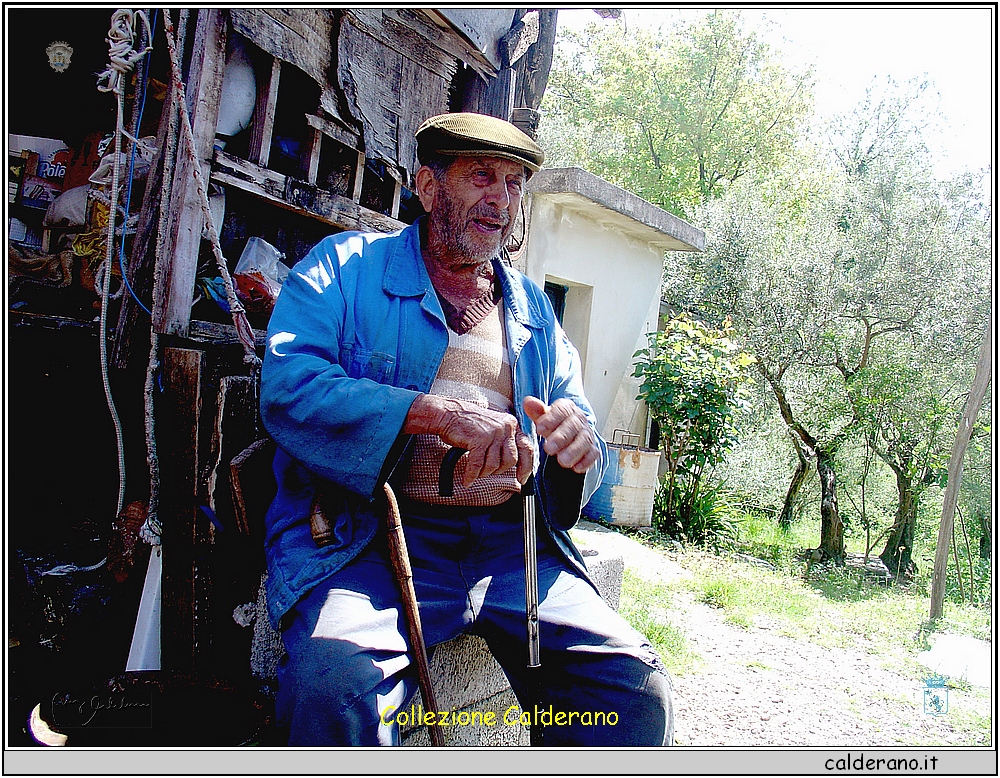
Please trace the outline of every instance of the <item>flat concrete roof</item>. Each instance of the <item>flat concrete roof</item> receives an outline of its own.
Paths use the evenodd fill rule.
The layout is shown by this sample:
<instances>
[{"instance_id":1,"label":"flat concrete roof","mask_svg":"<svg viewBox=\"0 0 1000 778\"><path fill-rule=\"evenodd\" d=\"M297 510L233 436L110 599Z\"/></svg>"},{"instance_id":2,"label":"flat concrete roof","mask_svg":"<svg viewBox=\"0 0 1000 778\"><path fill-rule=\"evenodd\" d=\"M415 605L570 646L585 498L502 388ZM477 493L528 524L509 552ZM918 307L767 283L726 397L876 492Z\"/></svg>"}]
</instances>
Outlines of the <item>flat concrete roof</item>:
<instances>
[{"instance_id":1,"label":"flat concrete roof","mask_svg":"<svg viewBox=\"0 0 1000 778\"><path fill-rule=\"evenodd\" d=\"M528 191L535 195L543 195L548 199L573 210L579 211L626 234L667 251L703 251L705 247L705 236L704 232L672 214L632 193L580 168L579 167L544 169L533 175L528 183Z\"/></svg>"}]
</instances>

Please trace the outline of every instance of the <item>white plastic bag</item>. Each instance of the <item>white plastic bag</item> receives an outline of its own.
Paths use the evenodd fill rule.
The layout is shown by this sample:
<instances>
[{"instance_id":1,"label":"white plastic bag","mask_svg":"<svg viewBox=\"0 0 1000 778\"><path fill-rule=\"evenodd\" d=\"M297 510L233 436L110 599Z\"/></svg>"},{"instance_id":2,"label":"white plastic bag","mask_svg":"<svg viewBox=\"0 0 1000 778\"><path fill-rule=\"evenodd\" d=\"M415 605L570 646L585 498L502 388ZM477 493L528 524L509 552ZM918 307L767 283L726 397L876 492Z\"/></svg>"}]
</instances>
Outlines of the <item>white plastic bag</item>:
<instances>
[{"instance_id":1,"label":"white plastic bag","mask_svg":"<svg viewBox=\"0 0 1000 778\"><path fill-rule=\"evenodd\" d=\"M282 262L284 255L266 241L258 237L249 238L234 272L237 295L250 313L268 313L272 310L283 282L290 271L289 267Z\"/></svg>"}]
</instances>

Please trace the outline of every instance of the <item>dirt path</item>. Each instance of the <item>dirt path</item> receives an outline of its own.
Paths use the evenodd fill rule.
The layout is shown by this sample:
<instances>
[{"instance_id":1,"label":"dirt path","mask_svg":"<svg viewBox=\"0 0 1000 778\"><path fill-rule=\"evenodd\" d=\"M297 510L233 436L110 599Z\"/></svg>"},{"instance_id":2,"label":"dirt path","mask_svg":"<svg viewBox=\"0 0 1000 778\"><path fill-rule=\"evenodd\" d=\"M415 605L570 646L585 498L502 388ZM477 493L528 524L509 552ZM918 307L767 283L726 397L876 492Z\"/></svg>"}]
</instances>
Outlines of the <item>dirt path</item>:
<instances>
[{"instance_id":1,"label":"dirt path","mask_svg":"<svg viewBox=\"0 0 1000 778\"><path fill-rule=\"evenodd\" d=\"M675 587L668 620L684 634L689 646L702 660L698 669L673 677L677 746L817 746L840 747L884 746L981 745L954 725L961 719L990 715L988 696L979 691L948 690L949 713L932 716L924 711L924 683L886 668L892 659L864 652L863 648L829 648L778 633L776 626L758 615L749 630L725 623L724 612L696 601L694 593ZM643 580L668 584L691 574L667 554L643 546L632 539L584 521L573 533L579 545L624 558L626 567Z\"/></svg>"}]
</instances>

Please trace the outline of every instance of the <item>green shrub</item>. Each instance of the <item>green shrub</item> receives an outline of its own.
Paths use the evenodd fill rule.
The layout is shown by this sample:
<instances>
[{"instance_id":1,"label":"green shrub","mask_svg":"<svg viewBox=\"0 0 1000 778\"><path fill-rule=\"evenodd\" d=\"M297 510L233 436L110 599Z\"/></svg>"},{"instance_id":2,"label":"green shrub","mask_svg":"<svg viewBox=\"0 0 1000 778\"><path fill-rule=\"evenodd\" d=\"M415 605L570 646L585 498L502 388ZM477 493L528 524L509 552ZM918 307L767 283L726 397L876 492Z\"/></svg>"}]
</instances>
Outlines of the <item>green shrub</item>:
<instances>
[{"instance_id":1,"label":"green shrub","mask_svg":"<svg viewBox=\"0 0 1000 778\"><path fill-rule=\"evenodd\" d=\"M727 501L722 485L691 484L685 480L675 480L672 484L665 477L654 495L653 518L653 527L659 533L683 543L711 548L715 550L732 547L738 537L738 524L733 510ZM696 489L697 493L692 497L687 493L687 489ZM674 492L672 500L669 493L672 487ZM690 506L688 511L678 506Z\"/></svg>"}]
</instances>

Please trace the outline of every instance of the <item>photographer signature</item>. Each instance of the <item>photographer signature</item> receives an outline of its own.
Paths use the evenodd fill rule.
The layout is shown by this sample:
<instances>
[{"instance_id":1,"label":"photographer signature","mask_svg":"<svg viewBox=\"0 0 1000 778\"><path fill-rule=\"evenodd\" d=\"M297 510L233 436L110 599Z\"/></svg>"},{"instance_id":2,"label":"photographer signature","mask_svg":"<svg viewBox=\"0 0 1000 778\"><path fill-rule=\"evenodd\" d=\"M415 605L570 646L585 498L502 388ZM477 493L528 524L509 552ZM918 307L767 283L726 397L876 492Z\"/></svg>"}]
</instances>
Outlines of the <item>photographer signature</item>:
<instances>
[{"instance_id":1,"label":"photographer signature","mask_svg":"<svg viewBox=\"0 0 1000 778\"><path fill-rule=\"evenodd\" d=\"M129 699L124 695L109 694L105 695L95 694L86 699L82 699L70 694L56 694L53 699L53 713L57 715L56 711L60 708L67 708L77 713L81 719L80 726L86 726L91 723L100 711L117 711L135 708L147 708L152 707L150 701Z\"/></svg>"}]
</instances>

